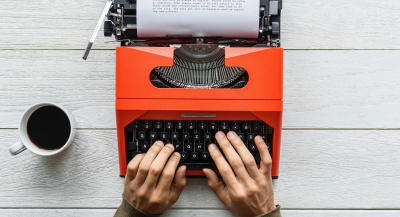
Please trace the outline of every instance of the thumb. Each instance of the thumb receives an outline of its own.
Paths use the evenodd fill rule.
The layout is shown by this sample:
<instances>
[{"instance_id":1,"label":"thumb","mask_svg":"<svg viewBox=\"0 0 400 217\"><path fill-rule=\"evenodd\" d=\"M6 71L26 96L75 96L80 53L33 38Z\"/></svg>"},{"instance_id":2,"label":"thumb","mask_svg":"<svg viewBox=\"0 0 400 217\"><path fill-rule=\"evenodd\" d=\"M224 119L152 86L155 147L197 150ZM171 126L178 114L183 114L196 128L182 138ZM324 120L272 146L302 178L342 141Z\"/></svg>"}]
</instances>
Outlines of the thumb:
<instances>
[{"instance_id":1,"label":"thumb","mask_svg":"<svg viewBox=\"0 0 400 217\"><path fill-rule=\"evenodd\" d=\"M205 168L203 171L207 179L207 183L210 188L223 203L229 208L231 203L230 198L228 193L227 188L224 183L220 181L220 180L214 171L210 169Z\"/></svg>"},{"instance_id":2,"label":"thumb","mask_svg":"<svg viewBox=\"0 0 400 217\"><path fill-rule=\"evenodd\" d=\"M186 179L185 175L186 171L186 166L180 166L177 170L174 177L173 182L171 185L170 192L170 198L172 203L175 203L178 199L183 189L186 185Z\"/></svg>"}]
</instances>

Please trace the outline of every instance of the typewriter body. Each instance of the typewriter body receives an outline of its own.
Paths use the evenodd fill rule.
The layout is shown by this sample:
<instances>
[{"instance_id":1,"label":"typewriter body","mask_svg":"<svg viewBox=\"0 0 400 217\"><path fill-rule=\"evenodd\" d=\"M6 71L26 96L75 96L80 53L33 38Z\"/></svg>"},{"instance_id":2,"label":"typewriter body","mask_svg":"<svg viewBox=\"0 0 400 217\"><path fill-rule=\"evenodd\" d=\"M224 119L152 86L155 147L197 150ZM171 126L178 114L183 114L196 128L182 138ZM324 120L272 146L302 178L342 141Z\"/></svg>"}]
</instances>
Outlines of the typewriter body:
<instances>
[{"instance_id":1,"label":"typewriter body","mask_svg":"<svg viewBox=\"0 0 400 217\"><path fill-rule=\"evenodd\" d=\"M144 26L138 22L142 18L138 10L145 7L139 5L140 0L114 0L107 2L101 18L106 17L104 24L104 36L113 36L121 45L116 48L116 114L120 175L125 176L127 164L136 154L146 152L153 143L157 140L173 144L176 151L181 152L181 163L187 166L187 176L204 176L201 168L216 168L208 153L207 146L211 143L215 143L215 132L220 131L235 131L242 139L259 164L260 157L253 138L259 134L267 143L273 161L272 172L273 179L279 176L279 167L283 95L283 50L280 46L280 13L282 5L281 0L261 0L257 2L256 15L257 21L256 32L251 37L235 36L235 33L228 35L212 35L169 30L164 36L147 34L140 30ZM85 54L85 60L95 37L94 32ZM155 1L149 3L153 10L162 8L155 5ZM234 9L236 2L247 2L243 1L229 0L230 4ZM225 1L209 1L204 2L223 2ZM100 28L100 21L96 29Z\"/></svg>"}]
</instances>

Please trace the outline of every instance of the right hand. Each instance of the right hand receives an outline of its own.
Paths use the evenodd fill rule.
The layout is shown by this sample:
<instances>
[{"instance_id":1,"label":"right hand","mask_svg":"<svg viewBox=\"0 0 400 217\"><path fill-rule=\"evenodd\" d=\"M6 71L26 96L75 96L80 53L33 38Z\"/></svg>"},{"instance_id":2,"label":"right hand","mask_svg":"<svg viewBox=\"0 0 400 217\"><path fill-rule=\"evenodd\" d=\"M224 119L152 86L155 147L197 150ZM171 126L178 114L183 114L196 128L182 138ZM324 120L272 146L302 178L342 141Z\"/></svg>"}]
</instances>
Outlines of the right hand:
<instances>
[{"instance_id":1,"label":"right hand","mask_svg":"<svg viewBox=\"0 0 400 217\"><path fill-rule=\"evenodd\" d=\"M272 161L268 151L268 147L260 136L255 136L255 142L261 157L260 170L257 166L253 156L249 151L235 132L231 131L226 135L221 132L217 132L216 139L228 161L227 162L220 151L214 144L210 144L208 148L211 156L214 161L224 182L221 182L215 172L210 169L202 169L208 180L209 186L223 203L229 208L231 212L238 216L246 216L244 217L256 216L265 214L275 209L273 189L271 174L271 169Z\"/></svg>"}]
</instances>

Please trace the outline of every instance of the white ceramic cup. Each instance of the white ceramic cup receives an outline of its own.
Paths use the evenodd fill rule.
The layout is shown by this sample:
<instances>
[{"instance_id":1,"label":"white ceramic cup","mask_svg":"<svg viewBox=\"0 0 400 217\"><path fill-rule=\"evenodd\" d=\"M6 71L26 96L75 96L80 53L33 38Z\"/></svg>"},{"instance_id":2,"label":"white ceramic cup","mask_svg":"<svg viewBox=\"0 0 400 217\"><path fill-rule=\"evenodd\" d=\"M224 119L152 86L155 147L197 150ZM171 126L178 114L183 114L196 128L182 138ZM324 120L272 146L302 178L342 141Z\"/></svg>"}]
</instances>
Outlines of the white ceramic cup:
<instances>
[{"instance_id":1,"label":"white ceramic cup","mask_svg":"<svg viewBox=\"0 0 400 217\"><path fill-rule=\"evenodd\" d=\"M64 107L54 103L45 102L34 105L25 111L21 120L19 128L20 141L11 146L9 150L12 155L16 155L27 149L39 155L46 156L54 155L64 150L72 143L75 133L75 121L70 111Z\"/></svg>"}]
</instances>

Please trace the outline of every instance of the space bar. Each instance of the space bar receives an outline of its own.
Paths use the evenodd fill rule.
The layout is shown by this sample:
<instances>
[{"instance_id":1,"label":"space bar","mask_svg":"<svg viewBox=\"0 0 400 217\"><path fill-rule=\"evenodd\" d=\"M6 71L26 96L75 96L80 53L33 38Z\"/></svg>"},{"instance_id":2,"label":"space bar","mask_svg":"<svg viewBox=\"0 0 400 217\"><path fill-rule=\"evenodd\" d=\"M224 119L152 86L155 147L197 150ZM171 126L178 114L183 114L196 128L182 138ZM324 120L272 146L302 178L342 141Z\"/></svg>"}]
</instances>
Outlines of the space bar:
<instances>
[{"instance_id":1,"label":"space bar","mask_svg":"<svg viewBox=\"0 0 400 217\"><path fill-rule=\"evenodd\" d=\"M182 162L178 165L184 165L188 168L186 169L194 169L211 168L216 168L215 163L203 163L205 162L194 163Z\"/></svg>"}]
</instances>

